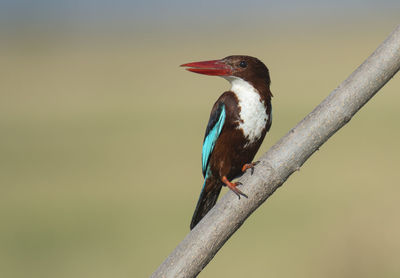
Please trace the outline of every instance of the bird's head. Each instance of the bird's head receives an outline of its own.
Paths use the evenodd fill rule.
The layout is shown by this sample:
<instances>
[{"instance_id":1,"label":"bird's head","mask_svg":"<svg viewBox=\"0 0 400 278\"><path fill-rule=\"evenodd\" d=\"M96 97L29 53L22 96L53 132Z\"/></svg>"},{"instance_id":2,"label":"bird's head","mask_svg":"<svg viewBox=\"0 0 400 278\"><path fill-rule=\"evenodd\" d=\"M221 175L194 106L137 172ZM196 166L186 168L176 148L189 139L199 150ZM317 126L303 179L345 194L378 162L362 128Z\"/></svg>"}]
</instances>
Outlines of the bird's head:
<instances>
[{"instance_id":1,"label":"bird's head","mask_svg":"<svg viewBox=\"0 0 400 278\"><path fill-rule=\"evenodd\" d=\"M261 61L254 57L242 55L232 55L219 60L215 60L196 62L188 63L181 65L189 71L196 73L215 76L220 76L226 79L231 82L236 79L239 78L251 83L259 83L261 82L265 84L269 87L270 83L270 78L268 69Z\"/></svg>"}]
</instances>

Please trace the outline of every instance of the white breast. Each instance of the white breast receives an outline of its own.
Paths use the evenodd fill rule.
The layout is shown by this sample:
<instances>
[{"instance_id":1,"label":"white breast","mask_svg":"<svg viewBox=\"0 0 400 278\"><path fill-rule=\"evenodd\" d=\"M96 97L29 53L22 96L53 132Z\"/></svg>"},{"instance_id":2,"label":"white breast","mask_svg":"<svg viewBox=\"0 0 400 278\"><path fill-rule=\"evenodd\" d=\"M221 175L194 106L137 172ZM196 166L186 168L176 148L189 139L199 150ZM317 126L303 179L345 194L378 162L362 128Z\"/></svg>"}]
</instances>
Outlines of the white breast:
<instances>
[{"instance_id":1,"label":"white breast","mask_svg":"<svg viewBox=\"0 0 400 278\"><path fill-rule=\"evenodd\" d=\"M268 120L268 115L266 111L265 105L256 89L252 85L246 81L240 78L236 77L227 77L228 81L230 81L232 86L231 91L235 93L239 101L239 106L241 107L240 116L241 120L239 124L238 128L243 130L245 137L249 140L249 144L253 143L261 137L263 129L265 128Z\"/></svg>"}]
</instances>

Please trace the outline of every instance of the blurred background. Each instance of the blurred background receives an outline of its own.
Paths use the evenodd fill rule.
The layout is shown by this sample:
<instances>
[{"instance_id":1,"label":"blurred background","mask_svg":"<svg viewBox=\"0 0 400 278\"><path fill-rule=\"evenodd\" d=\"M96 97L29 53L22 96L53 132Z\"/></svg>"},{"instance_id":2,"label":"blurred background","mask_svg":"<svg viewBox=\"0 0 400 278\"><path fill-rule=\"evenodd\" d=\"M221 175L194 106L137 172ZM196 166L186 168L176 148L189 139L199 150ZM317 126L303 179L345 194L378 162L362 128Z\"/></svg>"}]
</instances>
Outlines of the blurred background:
<instances>
[{"instance_id":1,"label":"blurred background","mask_svg":"<svg viewBox=\"0 0 400 278\"><path fill-rule=\"evenodd\" d=\"M245 54L258 57L269 67L272 80L274 119L272 128L260 150L258 157L304 117L359 65L386 38L399 22L400 2L396 0L364 1L217 1L123 1L2 0L0 6L0 277L148 277L185 236L202 186L201 151L204 132L212 104L229 85L224 79L188 73L177 66L186 62L221 58L233 54ZM341 130L336 134L258 210L254 213L220 251L198 277L400 277L400 201L400 136L398 112L400 81L397 75Z\"/></svg>"}]
</instances>

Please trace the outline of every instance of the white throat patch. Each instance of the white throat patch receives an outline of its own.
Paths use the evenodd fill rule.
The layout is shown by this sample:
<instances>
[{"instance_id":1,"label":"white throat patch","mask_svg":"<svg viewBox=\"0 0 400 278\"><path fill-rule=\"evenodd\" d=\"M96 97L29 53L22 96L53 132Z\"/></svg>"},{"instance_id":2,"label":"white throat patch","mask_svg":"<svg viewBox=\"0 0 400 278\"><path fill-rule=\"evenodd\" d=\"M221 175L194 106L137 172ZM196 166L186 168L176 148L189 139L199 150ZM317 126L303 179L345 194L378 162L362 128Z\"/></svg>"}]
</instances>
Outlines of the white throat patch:
<instances>
[{"instance_id":1,"label":"white throat patch","mask_svg":"<svg viewBox=\"0 0 400 278\"><path fill-rule=\"evenodd\" d=\"M239 124L238 128L243 130L244 135L249 141L248 145L253 143L261 137L263 131L267 124L268 118L264 102L262 101L258 92L251 84L246 81L242 79L237 77L230 76L225 78L232 84L231 91L235 93L239 101L239 106L241 107L240 116L241 120Z\"/></svg>"}]
</instances>

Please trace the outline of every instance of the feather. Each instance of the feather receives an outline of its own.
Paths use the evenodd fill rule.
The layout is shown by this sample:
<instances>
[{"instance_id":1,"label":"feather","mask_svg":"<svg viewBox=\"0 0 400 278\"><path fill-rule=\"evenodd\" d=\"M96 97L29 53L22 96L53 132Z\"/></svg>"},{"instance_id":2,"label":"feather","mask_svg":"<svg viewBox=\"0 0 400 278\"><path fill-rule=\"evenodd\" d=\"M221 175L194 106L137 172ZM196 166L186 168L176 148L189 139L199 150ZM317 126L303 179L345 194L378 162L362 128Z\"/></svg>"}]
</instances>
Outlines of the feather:
<instances>
[{"instance_id":1,"label":"feather","mask_svg":"<svg viewBox=\"0 0 400 278\"><path fill-rule=\"evenodd\" d=\"M216 103L211 113L208 125L207 126L205 137L203 142L202 155L202 167L203 175L206 179L208 168L208 164L213 150L216 142L223 128L226 116L225 105L221 102Z\"/></svg>"}]
</instances>

